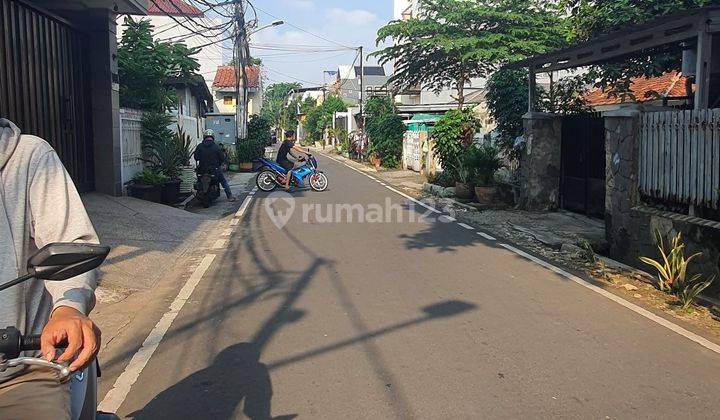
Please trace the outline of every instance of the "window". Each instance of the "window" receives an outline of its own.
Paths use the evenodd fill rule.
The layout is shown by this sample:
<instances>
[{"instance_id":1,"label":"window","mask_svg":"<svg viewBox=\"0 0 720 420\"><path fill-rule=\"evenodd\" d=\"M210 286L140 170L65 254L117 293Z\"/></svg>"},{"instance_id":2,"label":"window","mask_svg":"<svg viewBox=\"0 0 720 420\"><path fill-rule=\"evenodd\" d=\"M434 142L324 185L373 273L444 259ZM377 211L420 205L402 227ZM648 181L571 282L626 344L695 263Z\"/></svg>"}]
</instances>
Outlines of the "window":
<instances>
[{"instance_id":1,"label":"window","mask_svg":"<svg viewBox=\"0 0 720 420\"><path fill-rule=\"evenodd\" d=\"M233 97L231 96L225 96L224 95L223 100L224 105L233 105Z\"/></svg>"}]
</instances>

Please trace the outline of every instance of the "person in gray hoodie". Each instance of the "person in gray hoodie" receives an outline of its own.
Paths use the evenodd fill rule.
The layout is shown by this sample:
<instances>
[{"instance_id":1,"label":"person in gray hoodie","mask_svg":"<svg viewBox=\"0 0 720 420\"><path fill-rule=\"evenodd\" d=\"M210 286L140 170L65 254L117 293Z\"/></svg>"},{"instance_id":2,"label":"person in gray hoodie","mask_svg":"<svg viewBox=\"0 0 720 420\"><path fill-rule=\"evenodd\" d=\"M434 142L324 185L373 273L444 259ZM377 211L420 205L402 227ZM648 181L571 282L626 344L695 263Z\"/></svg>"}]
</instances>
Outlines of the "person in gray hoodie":
<instances>
[{"instance_id":1,"label":"person in gray hoodie","mask_svg":"<svg viewBox=\"0 0 720 420\"><path fill-rule=\"evenodd\" d=\"M0 282L6 282L26 273L27 260L34 251L52 242L71 242L100 243L74 185L58 156L49 144L38 137L22 134L16 125L5 119L0 119ZM41 334L41 353L46 359L70 363L71 370L79 370L91 363L99 349L100 331L87 316L94 305L95 273L91 272L60 283L34 279L0 292L0 326L15 326L25 334ZM54 375L41 369L17 368L0 373L0 418L62 419L70 416L69 387L54 380ZM66 350L55 350L62 341L68 342Z\"/></svg>"}]
</instances>

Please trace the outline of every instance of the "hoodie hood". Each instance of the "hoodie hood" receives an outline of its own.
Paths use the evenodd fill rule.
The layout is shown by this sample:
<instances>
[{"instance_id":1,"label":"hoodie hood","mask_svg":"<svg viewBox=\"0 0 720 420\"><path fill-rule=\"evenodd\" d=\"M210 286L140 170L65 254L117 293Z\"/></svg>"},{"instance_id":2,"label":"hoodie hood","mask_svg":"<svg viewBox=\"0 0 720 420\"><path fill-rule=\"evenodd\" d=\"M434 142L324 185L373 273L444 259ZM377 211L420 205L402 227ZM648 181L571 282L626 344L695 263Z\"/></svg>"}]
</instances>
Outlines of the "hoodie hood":
<instances>
[{"instance_id":1,"label":"hoodie hood","mask_svg":"<svg viewBox=\"0 0 720 420\"><path fill-rule=\"evenodd\" d=\"M14 152L18 143L21 133L19 128L9 120L0 118L0 170L2 170Z\"/></svg>"},{"instance_id":2,"label":"hoodie hood","mask_svg":"<svg viewBox=\"0 0 720 420\"><path fill-rule=\"evenodd\" d=\"M202 142L201 144L206 147L211 145L214 143L214 139L212 138L208 138L206 137Z\"/></svg>"}]
</instances>

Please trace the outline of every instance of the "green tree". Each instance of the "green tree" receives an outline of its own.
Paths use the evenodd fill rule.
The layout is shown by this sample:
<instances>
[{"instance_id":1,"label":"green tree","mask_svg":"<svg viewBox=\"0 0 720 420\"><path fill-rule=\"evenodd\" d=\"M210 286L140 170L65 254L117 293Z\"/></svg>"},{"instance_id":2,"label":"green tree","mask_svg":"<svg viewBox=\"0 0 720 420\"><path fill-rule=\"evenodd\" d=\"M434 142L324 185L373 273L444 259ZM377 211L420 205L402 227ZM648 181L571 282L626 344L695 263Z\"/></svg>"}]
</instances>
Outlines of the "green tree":
<instances>
[{"instance_id":1,"label":"green tree","mask_svg":"<svg viewBox=\"0 0 720 420\"><path fill-rule=\"evenodd\" d=\"M264 93L264 98L263 107L261 111L261 115L270 122L271 125L276 128L284 128L282 121L284 112L286 112L285 102L287 97L290 92L301 87L300 83L276 83L268 86Z\"/></svg>"},{"instance_id":2,"label":"green tree","mask_svg":"<svg viewBox=\"0 0 720 420\"><path fill-rule=\"evenodd\" d=\"M332 117L335 112L347 111L347 107L341 98L334 96L329 96L321 105L309 107L315 103L307 101L301 104L301 108L306 114L303 124L306 134L307 141L312 142L321 140L327 128L332 126Z\"/></svg>"},{"instance_id":3,"label":"green tree","mask_svg":"<svg viewBox=\"0 0 720 420\"><path fill-rule=\"evenodd\" d=\"M625 26L641 24L655 18L683 10L701 7L720 3L718 0L564 0L563 5L569 13L565 23L569 41L575 43L590 40L602 34L620 29ZM671 70L679 70L681 65L681 50L679 44L671 44L645 50L589 69L588 79L593 80L596 86L607 90L611 96L635 97L630 89L630 82L632 77L655 77Z\"/></svg>"},{"instance_id":4,"label":"green tree","mask_svg":"<svg viewBox=\"0 0 720 420\"><path fill-rule=\"evenodd\" d=\"M406 129L403 118L396 114L392 103L388 98L382 97L373 97L368 100L366 107L366 122L365 129L369 139L369 154L377 154L380 158L383 166L393 168L399 165L402 154L403 135Z\"/></svg>"},{"instance_id":5,"label":"green tree","mask_svg":"<svg viewBox=\"0 0 720 420\"><path fill-rule=\"evenodd\" d=\"M439 92L449 86L456 90L459 109L463 109L465 97L464 87L472 78L489 76L503 64L548 51L563 45L565 36L557 8L549 2L514 0L477 1L457 0L421 0L419 16L415 18L390 22L378 31L377 43L392 37L394 44L371 54L379 58L382 64L395 60L395 72L390 81L397 90L420 86Z\"/></svg>"},{"instance_id":6,"label":"green tree","mask_svg":"<svg viewBox=\"0 0 720 420\"><path fill-rule=\"evenodd\" d=\"M181 81L192 82L201 79L197 72L200 66L193 56L198 52L181 43L175 44L155 41L152 35L153 27L148 20L135 20L128 15L123 22L126 27L118 48L118 69L120 80L120 106L155 112L163 112L175 105L176 98L172 89L166 84L171 77Z\"/></svg>"}]
</instances>

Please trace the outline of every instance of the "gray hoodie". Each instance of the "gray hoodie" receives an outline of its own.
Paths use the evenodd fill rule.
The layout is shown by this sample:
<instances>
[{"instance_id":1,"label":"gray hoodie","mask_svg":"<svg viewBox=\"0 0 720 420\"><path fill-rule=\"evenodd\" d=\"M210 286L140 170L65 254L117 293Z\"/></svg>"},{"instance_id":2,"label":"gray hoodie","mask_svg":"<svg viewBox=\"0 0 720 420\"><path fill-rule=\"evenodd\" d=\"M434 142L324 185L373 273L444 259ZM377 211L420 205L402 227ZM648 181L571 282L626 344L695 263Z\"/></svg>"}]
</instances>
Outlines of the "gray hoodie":
<instances>
[{"instance_id":1,"label":"gray hoodie","mask_svg":"<svg viewBox=\"0 0 720 420\"><path fill-rule=\"evenodd\" d=\"M98 239L73 183L56 153L48 143L38 137L20 134L18 127L6 119L0 119L0 282L6 282L26 272L27 259L36 250L51 242L77 242L98 243ZM39 334L52 310L60 306L70 306L87 315L94 305L95 273L89 273L66 281L56 282L32 280L0 292L0 326L15 326L26 334Z\"/></svg>"}]
</instances>

